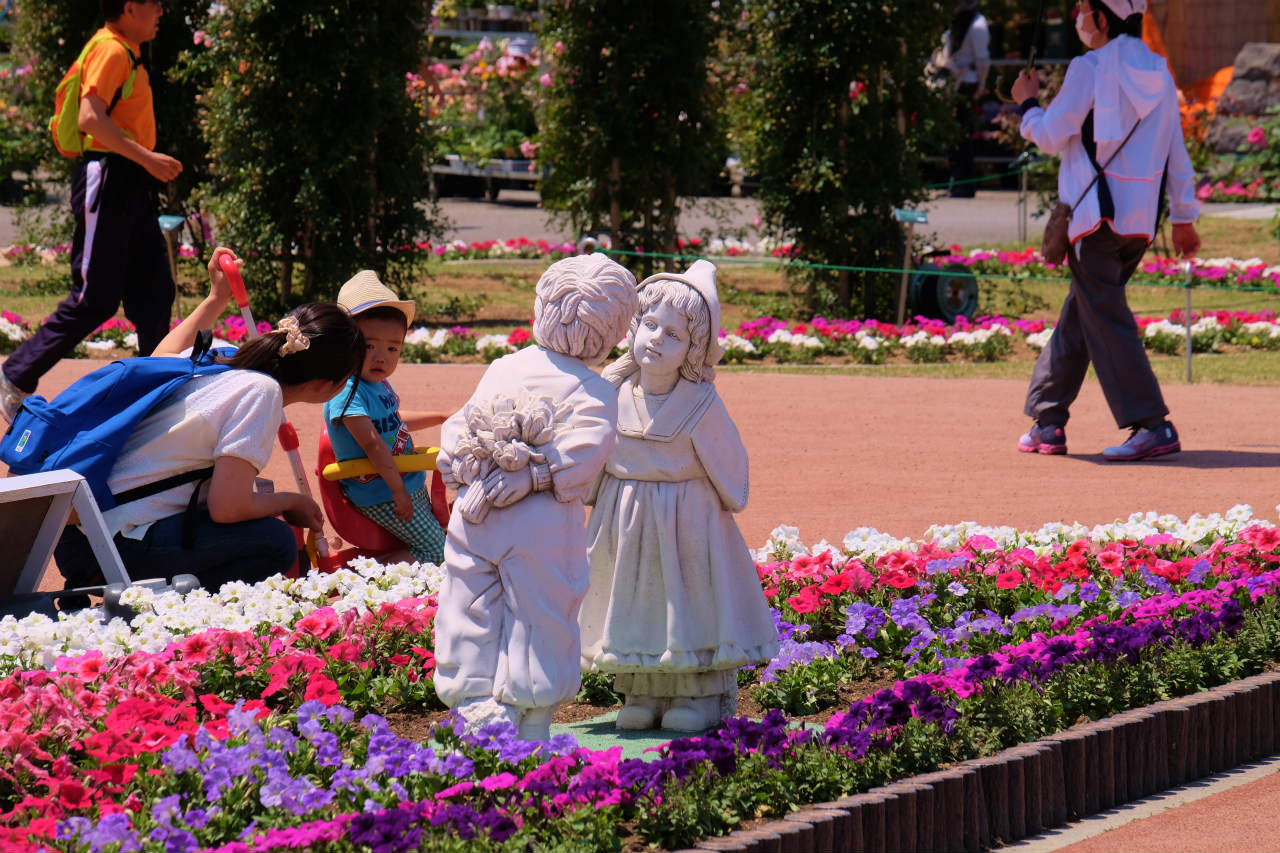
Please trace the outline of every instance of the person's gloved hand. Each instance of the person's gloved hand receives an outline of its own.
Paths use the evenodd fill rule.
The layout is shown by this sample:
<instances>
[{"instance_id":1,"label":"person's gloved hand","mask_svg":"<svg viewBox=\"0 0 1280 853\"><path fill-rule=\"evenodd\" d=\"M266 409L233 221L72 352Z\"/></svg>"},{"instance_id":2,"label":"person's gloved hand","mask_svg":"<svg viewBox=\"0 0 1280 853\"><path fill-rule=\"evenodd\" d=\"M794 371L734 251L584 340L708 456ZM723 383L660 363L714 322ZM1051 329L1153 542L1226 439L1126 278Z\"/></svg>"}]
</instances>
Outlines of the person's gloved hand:
<instances>
[{"instance_id":1,"label":"person's gloved hand","mask_svg":"<svg viewBox=\"0 0 1280 853\"><path fill-rule=\"evenodd\" d=\"M1172 227L1172 245L1175 253L1185 258L1190 258L1198 252L1201 246L1201 241L1193 223L1174 223Z\"/></svg>"}]
</instances>

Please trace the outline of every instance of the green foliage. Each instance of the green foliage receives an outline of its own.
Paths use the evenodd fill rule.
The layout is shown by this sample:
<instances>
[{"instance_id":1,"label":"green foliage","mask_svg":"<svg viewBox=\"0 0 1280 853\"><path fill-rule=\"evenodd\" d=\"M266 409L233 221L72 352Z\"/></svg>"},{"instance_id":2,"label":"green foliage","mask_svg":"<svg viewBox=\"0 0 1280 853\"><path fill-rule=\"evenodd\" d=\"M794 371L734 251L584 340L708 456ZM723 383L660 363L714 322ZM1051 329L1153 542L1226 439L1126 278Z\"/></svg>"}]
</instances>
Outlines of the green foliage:
<instances>
[{"instance_id":1,"label":"green foliage","mask_svg":"<svg viewBox=\"0 0 1280 853\"><path fill-rule=\"evenodd\" d=\"M552 84L542 107L540 163L552 169L540 186L544 206L565 216L576 233L609 232L616 249L675 253L680 198L703 191L724 161L725 150L717 126L716 92L708 81L707 62L713 39L721 24L722 4L709 0L578 0L547 5L543 44L556 46L544 54L556 64ZM653 264L647 258L640 263L646 274Z\"/></svg>"},{"instance_id":2,"label":"green foliage","mask_svg":"<svg viewBox=\"0 0 1280 853\"><path fill-rule=\"evenodd\" d=\"M18 295L25 296L45 295L63 297L70 292L72 284L71 274L65 267L28 281L24 281L17 290Z\"/></svg>"},{"instance_id":3,"label":"green foliage","mask_svg":"<svg viewBox=\"0 0 1280 853\"><path fill-rule=\"evenodd\" d=\"M1230 121L1233 126L1249 129L1247 137L1238 147L1237 153L1220 155L1208 162L1203 170L1210 181L1229 184L1238 182L1251 191L1246 195L1242 193L1239 199L1274 200L1280 197L1280 149L1280 104L1269 107L1259 118L1237 118Z\"/></svg>"},{"instance_id":4,"label":"green foliage","mask_svg":"<svg viewBox=\"0 0 1280 853\"><path fill-rule=\"evenodd\" d=\"M165 187L162 210L186 216L205 212L216 216L219 240L234 247L245 259L249 283L276 282L275 288L254 287L255 310L263 318L298 300L331 297L352 271L367 266L397 282L408 265L393 250L434 234L424 211L417 207L430 138L424 120L404 90L404 76L422 61L428 10L420 4L314 1L282 7L267 0L237 0L217 5L198 0L168 0L156 39L142 48L151 65L157 127L157 148L183 162L183 174ZM100 22L94 4L65 0L22 4L15 41L14 68L30 65L30 71L1 81L0 173L38 171L53 181L65 181L73 162L55 153L47 129L56 84ZM65 223L28 222L28 237L43 243L65 237ZM203 235L198 227L192 235L200 249Z\"/></svg>"},{"instance_id":5,"label":"green foliage","mask_svg":"<svg viewBox=\"0 0 1280 853\"><path fill-rule=\"evenodd\" d=\"M850 677L847 668L841 659L820 657L807 664L792 666L778 673L776 680L754 688L753 697L763 708L777 708L790 715L809 715L834 706L839 702L839 685Z\"/></svg>"},{"instance_id":6,"label":"green foliage","mask_svg":"<svg viewBox=\"0 0 1280 853\"><path fill-rule=\"evenodd\" d=\"M452 46L460 66L447 72L442 64L433 65L434 88L411 78L411 88L424 115L435 110L432 121L437 130L436 149L439 154L455 154L471 164L484 165L494 158L529 158L538 133L534 106L540 95L540 55L535 47L527 56L510 56L510 40L486 38L479 43L459 42Z\"/></svg>"},{"instance_id":7,"label":"green foliage","mask_svg":"<svg viewBox=\"0 0 1280 853\"><path fill-rule=\"evenodd\" d=\"M199 88L200 124L209 147L210 180L200 188L199 198L217 218L220 240L234 246L244 259L247 281L276 281L275 295L257 291L259 299L282 307L303 299L331 298L355 269L372 268L394 283L405 274L411 263L395 250L431 234L426 214L416 205L424 194L422 180L430 145L426 122L405 90L405 76L425 56L426 5L385 0L358 4L336 0L303 0L285 5L265 0L230 0L191 14L192 28L206 35L180 57L180 80Z\"/></svg>"},{"instance_id":8,"label":"green foliage","mask_svg":"<svg viewBox=\"0 0 1280 853\"><path fill-rule=\"evenodd\" d=\"M752 317L770 316L787 321L800 319L801 311L795 300L789 293L761 292L745 289L739 289L721 281L717 284L722 303L744 306Z\"/></svg>"},{"instance_id":9,"label":"green foliage","mask_svg":"<svg viewBox=\"0 0 1280 853\"><path fill-rule=\"evenodd\" d=\"M612 674L600 672L583 672L581 680L581 686L575 700L580 703L604 706L611 706L621 703L622 699L613 689L614 678Z\"/></svg>"},{"instance_id":10,"label":"green foliage","mask_svg":"<svg viewBox=\"0 0 1280 853\"><path fill-rule=\"evenodd\" d=\"M456 324L474 317L489 299L485 293L469 294L450 294L441 299L433 300L418 299L421 317L430 317L441 316Z\"/></svg>"},{"instance_id":11,"label":"green foliage","mask_svg":"<svg viewBox=\"0 0 1280 853\"><path fill-rule=\"evenodd\" d=\"M945 95L927 88L921 71L946 24L942 4L930 0L764 0L747 5L747 20L735 35L748 62L743 72L747 91L733 102L735 143L741 147L747 168L759 176L764 217L782 240L796 244L795 259L811 263L890 268L901 262L904 235L891 210L924 200L924 159L938 136L951 133ZM887 317L893 311L893 287L874 275L805 267L789 271L793 285L806 293L812 312L846 316L856 300L865 315Z\"/></svg>"},{"instance_id":12,"label":"green foliage","mask_svg":"<svg viewBox=\"0 0 1280 853\"><path fill-rule=\"evenodd\" d=\"M74 0L25 0L18 13L14 47L15 74L0 80L0 100L17 109L6 121L4 109L0 113L0 179L14 170L30 174L32 186L27 200L30 205L44 205L44 184L68 181L74 161L57 153L48 130L56 86L94 31L102 25L97 4ZM198 91L192 84L176 80L171 73L180 52L192 44L192 30L186 20L208 8L204 0L167 0L156 38L142 47L142 56L149 62L157 125L157 150L174 156L185 166L182 174L164 187L161 209L181 216L197 212L189 200L194 189L207 178L205 147L196 116ZM23 221L25 236L34 242L52 242L69 237L64 221L69 214L61 208L52 224L27 215Z\"/></svg>"}]
</instances>

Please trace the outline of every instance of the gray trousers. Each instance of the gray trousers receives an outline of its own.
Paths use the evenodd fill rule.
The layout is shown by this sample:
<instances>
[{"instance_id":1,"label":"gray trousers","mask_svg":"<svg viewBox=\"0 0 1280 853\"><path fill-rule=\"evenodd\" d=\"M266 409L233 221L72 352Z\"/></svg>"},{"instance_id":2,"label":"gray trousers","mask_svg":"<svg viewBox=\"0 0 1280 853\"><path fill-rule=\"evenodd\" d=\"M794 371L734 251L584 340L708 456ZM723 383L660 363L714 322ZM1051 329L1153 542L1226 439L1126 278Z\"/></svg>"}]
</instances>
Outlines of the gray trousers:
<instances>
[{"instance_id":1,"label":"gray trousers","mask_svg":"<svg viewBox=\"0 0 1280 853\"><path fill-rule=\"evenodd\" d=\"M1036 362L1023 411L1042 425L1066 425L1070 406L1077 397L1091 361L1106 399L1118 427L1125 428L1162 418L1169 413L1149 362L1134 318L1128 306L1124 288L1143 257L1148 244L1145 238L1123 238L1104 225L1077 243L1067 252L1072 282L1051 338Z\"/></svg>"}]
</instances>

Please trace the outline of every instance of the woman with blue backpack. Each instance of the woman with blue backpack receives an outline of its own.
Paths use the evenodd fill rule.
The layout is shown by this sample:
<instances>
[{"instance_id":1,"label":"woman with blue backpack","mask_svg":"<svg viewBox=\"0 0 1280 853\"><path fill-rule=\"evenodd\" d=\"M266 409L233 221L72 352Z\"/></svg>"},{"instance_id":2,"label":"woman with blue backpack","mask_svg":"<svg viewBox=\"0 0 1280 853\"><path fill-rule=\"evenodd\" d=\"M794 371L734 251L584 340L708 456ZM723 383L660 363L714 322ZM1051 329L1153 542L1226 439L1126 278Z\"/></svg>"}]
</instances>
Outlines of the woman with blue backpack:
<instances>
[{"instance_id":1,"label":"woman with blue backpack","mask_svg":"<svg viewBox=\"0 0 1280 853\"><path fill-rule=\"evenodd\" d=\"M103 514L127 570L134 578L169 577L179 573L193 573L210 592L231 581L255 582L289 569L297 560L297 547L291 525L323 531L324 513L311 497L295 492L266 493L255 490L255 480L270 456L286 406L299 402L322 404L339 392L362 364L365 347L359 328L346 312L334 304L304 304L282 319L275 328L239 349L200 354L197 336L220 318L233 292L219 264L223 254L236 258L227 248L217 248L209 264L211 294L158 345L152 357L191 357L196 362L192 374L134 425L111 466L106 485L115 505ZM69 527L54 554L69 589L93 582L99 569L82 532Z\"/></svg>"}]
</instances>

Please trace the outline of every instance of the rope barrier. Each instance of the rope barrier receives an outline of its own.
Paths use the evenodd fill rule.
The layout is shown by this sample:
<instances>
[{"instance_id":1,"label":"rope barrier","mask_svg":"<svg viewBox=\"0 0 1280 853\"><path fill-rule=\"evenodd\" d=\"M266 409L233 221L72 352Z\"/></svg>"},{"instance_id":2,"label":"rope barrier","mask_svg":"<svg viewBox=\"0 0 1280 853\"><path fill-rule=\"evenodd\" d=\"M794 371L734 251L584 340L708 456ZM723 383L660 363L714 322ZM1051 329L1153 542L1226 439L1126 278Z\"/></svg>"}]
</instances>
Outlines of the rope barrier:
<instances>
[{"instance_id":1,"label":"rope barrier","mask_svg":"<svg viewBox=\"0 0 1280 853\"><path fill-rule=\"evenodd\" d=\"M1016 274L975 272L968 270L927 270L920 268L910 269L824 264L776 259L718 256L713 259L718 264L725 263L788 267L898 275L923 272L936 273L944 272L948 275L981 279L1005 279L1023 282L1042 282L1063 283L1070 280L1068 276L1025 276ZM691 262L704 257L700 255L674 254L615 249L597 249L604 254L667 259ZM1219 285L1195 283L1194 288L1200 290L1215 290L1280 294L1280 287L1273 286ZM1186 288L1185 282L1166 282L1136 281L1131 280L1129 285L1140 286Z\"/></svg>"},{"instance_id":2,"label":"rope barrier","mask_svg":"<svg viewBox=\"0 0 1280 853\"><path fill-rule=\"evenodd\" d=\"M932 184L925 185L924 189L934 190L943 189L948 189L953 186L971 183L980 183L1005 177L1018 176L1029 169L1029 164L1016 170L971 178L950 180L944 183Z\"/></svg>"}]
</instances>

